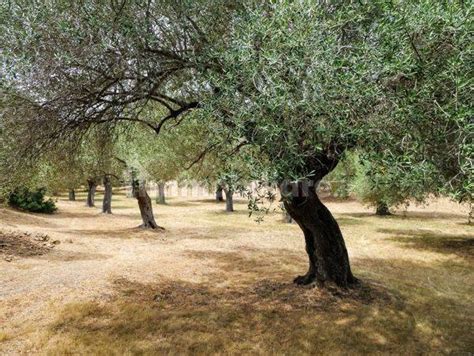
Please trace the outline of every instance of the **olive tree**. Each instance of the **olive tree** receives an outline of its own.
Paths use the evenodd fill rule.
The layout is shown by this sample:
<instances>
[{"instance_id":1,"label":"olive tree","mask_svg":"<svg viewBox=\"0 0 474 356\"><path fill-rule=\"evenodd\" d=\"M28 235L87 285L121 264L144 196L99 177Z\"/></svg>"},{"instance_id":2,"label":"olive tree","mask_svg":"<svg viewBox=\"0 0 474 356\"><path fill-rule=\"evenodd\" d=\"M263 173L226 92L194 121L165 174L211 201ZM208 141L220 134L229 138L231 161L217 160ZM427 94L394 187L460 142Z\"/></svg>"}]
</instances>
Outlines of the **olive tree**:
<instances>
[{"instance_id":1,"label":"olive tree","mask_svg":"<svg viewBox=\"0 0 474 356\"><path fill-rule=\"evenodd\" d=\"M83 131L97 125L127 121L148 128L158 135L167 124L179 125L191 112L205 126L216 127L214 138L251 146L252 175L277 183L281 187L285 208L302 229L309 259L308 273L295 279L296 283L331 282L344 287L356 282L351 270L343 236L335 219L319 198L316 191L317 184L338 165L344 152L358 148L375 155L381 161L427 162L424 167L438 173L443 183L472 188L472 165L464 152L472 152L469 137L470 66L469 55L472 43L469 33L470 13L465 3L421 2L315 2L310 0L269 2L251 1L125 1L121 3L88 0L75 3L51 0L41 5L12 1L2 5L2 41L6 81L34 102L34 114L20 124L27 128L33 126L38 129L28 136L30 141L51 144L79 130ZM161 106L163 115L150 117L143 114L151 102Z\"/></svg>"}]
</instances>

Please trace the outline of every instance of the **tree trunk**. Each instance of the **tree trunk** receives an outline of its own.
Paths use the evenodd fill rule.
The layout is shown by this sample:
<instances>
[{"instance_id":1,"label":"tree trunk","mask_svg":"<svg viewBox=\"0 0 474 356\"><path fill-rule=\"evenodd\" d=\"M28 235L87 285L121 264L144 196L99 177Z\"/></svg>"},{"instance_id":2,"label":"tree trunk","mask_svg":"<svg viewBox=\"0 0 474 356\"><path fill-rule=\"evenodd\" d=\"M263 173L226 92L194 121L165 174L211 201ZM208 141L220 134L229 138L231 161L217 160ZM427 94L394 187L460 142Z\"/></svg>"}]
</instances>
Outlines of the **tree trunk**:
<instances>
[{"instance_id":1,"label":"tree trunk","mask_svg":"<svg viewBox=\"0 0 474 356\"><path fill-rule=\"evenodd\" d=\"M96 184L94 180L89 179L87 180L88 186L88 192L86 205L89 207L94 207L95 205L95 201Z\"/></svg>"},{"instance_id":2,"label":"tree trunk","mask_svg":"<svg viewBox=\"0 0 474 356\"><path fill-rule=\"evenodd\" d=\"M469 199L469 206L468 221L468 225L471 225L473 214L473 205L471 199Z\"/></svg>"},{"instance_id":3,"label":"tree trunk","mask_svg":"<svg viewBox=\"0 0 474 356\"><path fill-rule=\"evenodd\" d=\"M223 194L223 187L221 185L217 185L216 194L216 200L217 202L221 202L224 201Z\"/></svg>"},{"instance_id":4,"label":"tree trunk","mask_svg":"<svg viewBox=\"0 0 474 356\"><path fill-rule=\"evenodd\" d=\"M70 189L68 195L68 196L69 201L73 201L77 200L75 198L75 191L74 189Z\"/></svg>"},{"instance_id":5,"label":"tree trunk","mask_svg":"<svg viewBox=\"0 0 474 356\"><path fill-rule=\"evenodd\" d=\"M232 212L234 211L233 204L233 193L235 193L231 190L225 189L226 203L226 211L228 212Z\"/></svg>"},{"instance_id":6,"label":"tree trunk","mask_svg":"<svg viewBox=\"0 0 474 356\"><path fill-rule=\"evenodd\" d=\"M131 180L131 188L130 193L132 194L128 197L135 198L137 194L138 183L139 183L137 179L136 178L136 172L133 168L130 170Z\"/></svg>"},{"instance_id":7,"label":"tree trunk","mask_svg":"<svg viewBox=\"0 0 474 356\"><path fill-rule=\"evenodd\" d=\"M383 202L377 202L376 211L376 215L381 216L386 216L391 215L389 208L387 204Z\"/></svg>"},{"instance_id":8,"label":"tree trunk","mask_svg":"<svg viewBox=\"0 0 474 356\"><path fill-rule=\"evenodd\" d=\"M346 287L351 284L356 283L357 279L352 275L348 255L342 234L336 221L324 204L320 200L317 194L314 185L308 189L306 196L292 195L286 198L284 202L286 210L303 231L306 244L306 249L309 259L309 267L308 271L305 275L296 277L294 282L298 284L309 284L315 281L320 285L324 285L325 282L332 282L341 287Z\"/></svg>"},{"instance_id":9,"label":"tree trunk","mask_svg":"<svg viewBox=\"0 0 474 356\"><path fill-rule=\"evenodd\" d=\"M108 214L112 214L111 208L112 194L112 185L111 181L110 176L106 175L105 174L103 182L104 186L104 194L103 201L102 212Z\"/></svg>"},{"instance_id":10,"label":"tree trunk","mask_svg":"<svg viewBox=\"0 0 474 356\"><path fill-rule=\"evenodd\" d=\"M156 203L159 204L166 204L165 195L165 183L160 182L159 184L158 182L158 194L156 198Z\"/></svg>"},{"instance_id":11,"label":"tree trunk","mask_svg":"<svg viewBox=\"0 0 474 356\"><path fill-rule=\"evenodd\" d=\"M134 183L135 188L135 196L138 202L139 207L141 216L143 223L140 227L154 229L163 229L162 227L158 226L154 218L151 200L146 190L145 182L141 182L138 184Z\"/></svg>"}]
</instances>

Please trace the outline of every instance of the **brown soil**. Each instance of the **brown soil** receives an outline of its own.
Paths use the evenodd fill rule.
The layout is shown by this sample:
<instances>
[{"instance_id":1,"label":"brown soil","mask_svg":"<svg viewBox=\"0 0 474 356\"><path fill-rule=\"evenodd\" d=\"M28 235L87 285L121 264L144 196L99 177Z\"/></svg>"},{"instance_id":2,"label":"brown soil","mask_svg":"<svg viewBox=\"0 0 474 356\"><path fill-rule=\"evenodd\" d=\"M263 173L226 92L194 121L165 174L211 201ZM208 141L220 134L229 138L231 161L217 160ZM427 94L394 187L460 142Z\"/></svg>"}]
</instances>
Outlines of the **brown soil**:
<instances>
[{"instance_id":1,"label":"brown soil","mask_svg":"<svg viewBox=\"0 0 474 356\"><path fill-rule=\"evenodd\" d=\"M100 208L86 208L83 192L75 203L60 198L58 214L49 215L31 214L0 208L0 256L14 256L10 262L0 257L0 354L36 353L43 354L88 354L251 353L264 354L405 353L466 353L474 351L474 343L470 331L474 276L472 248L474 239L472 227L465 224L467 215L462 208L445 200L438 200L422 207L411 207L408 212L397 212L394 216L379 218L355 201L327 203L339 222L347 243L354 273L363 282L357 289L345 292L296 287L290 281L307 268L302 235L296 225L284 223L281 212L270 213L260 225L247 216L246 201L236 201L234 213L225 213L225 205L206 200L168 199L168 204L154 207L158 224L167 230L158 232L139 229L140 215L135 200L115 194L112 205L113 215L100 214ZM40 240L49 235L49 241Z\"/></svg>"},{"instance_id":2,"label":"brown soil","mask_svg":"<svg viewBox=\"0 0 474 356\"><path fill-rule=\"evenodd\" d=\"M0 254L5 260L10 261L15 257L27 257L44 255L57 245L57 241L50 241L49 235L43 234L33 234L26 232L21 232L9 231L11 232L0 231Z\"/></svg>"}]
</instances>

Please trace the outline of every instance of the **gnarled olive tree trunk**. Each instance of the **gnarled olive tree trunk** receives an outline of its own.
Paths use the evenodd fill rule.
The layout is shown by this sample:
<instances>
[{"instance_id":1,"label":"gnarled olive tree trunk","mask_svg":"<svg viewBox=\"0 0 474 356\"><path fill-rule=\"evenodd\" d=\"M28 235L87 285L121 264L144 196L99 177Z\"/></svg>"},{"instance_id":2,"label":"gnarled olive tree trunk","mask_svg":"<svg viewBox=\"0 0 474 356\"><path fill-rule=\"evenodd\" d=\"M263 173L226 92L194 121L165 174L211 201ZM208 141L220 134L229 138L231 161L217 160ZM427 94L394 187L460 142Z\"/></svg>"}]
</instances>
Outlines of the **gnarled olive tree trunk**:
<instances>
[{"instance_id":1,"label":"gnarled olive tree trunk","mask_svg":"<svg viewBox=\"0 0 474 356\"><path fill-rule=\"evenodd\" d=\"M74 189L70 189L68 193L68 197L69 201L73 201L77 200L75 198L75 191Z\"/></svg>"},{"instance_id":2,"label":"gnarled olive tree trunk","mask_svg":"<svg viewBox=\"0 0 474 356\"><path fill-rule=\"evenodd\" d=\"M303 196L298 194L287 196L284 200L284 204L287 212L301 228L304 234L306 246L306 251L309 258L309 267L308 271L305 275L299 276L293 281L298 284L308 284L315 281L322 285L325 282L332 282L341 287L346 287L351 284L357 282L357 279L352 275L348 255L343 237L338 224L330 212L317 196L315 185L309 187Z\"/></svg>"},{"instance_id":3,"label":"gnarled olive tree trunk","mask_svg":"<svg viewBox=\"0 0 474 356\"><path fill-rule=\"evenodd\" d=\"M112 213L111 209L112 193L112 186L111 179L109 175L105 175L103 180L104 188L104 195L103 199L102 212L107 214L111 214Z\"/></svg>"},{"instance_id":4,"label":"gnarled olive tree trunk","mask_svg":"<svg viewBox=\"0 0 474 356\"><path fill-rule=\"evenodd\" d=\"M216 190L216 201L218 202L222 202L224 200L223 195L223 188L222 186L218 184Z\"/></svg>"},{"instance_id":5,"label":"gnarled olive tree trunk","mask_svg":"<svg viewBox=\"0 0 474 356\"><path fill-rule=\"evenodd\" d=\"M165 183L161 182L159 183L158 184L158 193L156 199L156 203L159 204L166 204L165 193Z\"/></svg>"},{"instance_id":6,"label":"gnarled olive tree trunk","mask_svg":"<svg viewBox=\"0 0 474 356\"><path fill-rule=\"evenodd\" d=\"M139 227L154 229L164 229L158 225L154 218L152 204L151 200L146 190L146 185L144 181L134 181L133 183L135 196L137 200L143 224Z\"/></svg>"},{"instance_id":7,"label":"gnarled olive tree trunk","mask_svg":"<svg viewBox=\"0 0 474 356\"><path fill-rule=\"evenodd\" d=\"M233 202L233 194L234 194L233 190L229 189L224 189L226 198L226 211L228 212L232 212L234 211Z\"/></svg>"},{"instance_id":8,"label":"gnarled olive tree trunk","mask_svg":"<svg viewBox=\"0 0 474 356\"><path fill-rule=\"evenodd\" d=\"M96 180L90 179L87 180L88 186L88 191L86 205L89 207L94 207L95 205L95 194L97 185L95 181Z\"/></svg>"}]
</instances>

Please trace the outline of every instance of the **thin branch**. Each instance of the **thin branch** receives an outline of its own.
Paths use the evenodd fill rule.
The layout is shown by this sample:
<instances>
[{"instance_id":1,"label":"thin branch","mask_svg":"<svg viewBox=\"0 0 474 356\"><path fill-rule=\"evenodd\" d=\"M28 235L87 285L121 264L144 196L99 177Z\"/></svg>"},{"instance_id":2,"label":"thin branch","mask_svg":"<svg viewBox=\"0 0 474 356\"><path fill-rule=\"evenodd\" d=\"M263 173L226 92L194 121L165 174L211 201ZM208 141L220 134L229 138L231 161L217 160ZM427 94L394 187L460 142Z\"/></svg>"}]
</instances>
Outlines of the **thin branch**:
<instances>
[{"instance_id":1,"label":"thin branch","mask_svg":"<svg viewBox=\"0 0 474 356\"><path fill-rule=\"evenodd\" d=\"M165 116L154 129L157 134L159 134L161 129L165 123L171 119L176 118L180 115L190 110L198 107L200 103L196 102L191 102L187 104L176 110L170 110L170 111L169 115Z\"/></svg>"},{"instance_id":2,"label":"thin branch","mask_svg":"<svg viewBox=\"0 0 474 356\"><path fill-rule=\"evenodd\" d=\"M144 120L138 119L139 118L121 117L112 117L114 118L104 119L98 120L97 123L101 123L117 121L124 121L137 122L147 126L153 130L155 131L155 127L150 123Z\"/></svg>"},{"instance_id":3,"label":"thin branch","mask_svg":"<svg viewBox=\"0 0 474 356\"><path fill-rule=\"evenodd\" d=\"M204 159L207 154L208 153L215 147L219 144L215 143L209 146L198 155L186 168L185 166L185 170L189 170L190 169L196 164Z\"/></svg>"}]
</instances>

